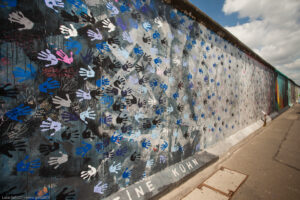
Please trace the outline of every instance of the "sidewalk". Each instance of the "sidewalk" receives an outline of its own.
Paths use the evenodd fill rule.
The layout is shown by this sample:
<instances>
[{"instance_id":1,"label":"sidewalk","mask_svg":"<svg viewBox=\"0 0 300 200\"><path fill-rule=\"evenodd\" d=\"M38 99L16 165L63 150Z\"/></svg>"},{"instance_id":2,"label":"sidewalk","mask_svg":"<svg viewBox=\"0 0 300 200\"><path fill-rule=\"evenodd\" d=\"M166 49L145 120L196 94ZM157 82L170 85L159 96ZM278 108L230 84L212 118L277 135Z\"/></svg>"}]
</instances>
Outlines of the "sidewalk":
<instances>
[{"instance_id":1,"label":"sidewalk","mask_svg":"<svg viewBox=\"0 0 300 200\"><path fill-rule=\"evenodd\" d=\"M219 161L200 172L177 188L172 191L161 198L162 200L173 199L181 199L203 182L212 174L223 166L227 168L241 172L248 175L247 179L235 193L231 199L234 200L257 200L261 199L272 200L296 200L300 199L300 105L296 104L265 127L260 129L239 144L235 146L225 155L220 158Z\"/></svg>"}]
</instances>

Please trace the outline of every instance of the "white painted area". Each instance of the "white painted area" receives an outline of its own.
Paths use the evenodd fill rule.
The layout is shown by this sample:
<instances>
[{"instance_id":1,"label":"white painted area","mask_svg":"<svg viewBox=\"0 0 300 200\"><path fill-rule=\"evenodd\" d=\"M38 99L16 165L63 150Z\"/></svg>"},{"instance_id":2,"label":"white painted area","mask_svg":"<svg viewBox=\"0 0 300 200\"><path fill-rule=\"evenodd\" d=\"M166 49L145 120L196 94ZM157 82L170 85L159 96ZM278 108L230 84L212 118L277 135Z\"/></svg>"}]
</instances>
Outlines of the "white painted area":
<instances>
[{"instance_id":1,"label":"white painted area","mask_svg":"<svg viewBox=\"0 0 300 200\"><path fill-rule=\"evenodd\" d=\"M239 186L247 177L246 175L224 168L223 170L219 170L212 176L203 183L214 188L226 194L230 195L231 191L234 192L236 191Z\"/></svg>"},{"instance_id":2,"label":"white painted area","mask_svg":"<svg viewBox=\"0 0 300 200\"><path fill-rule=\"evenodd\" d=\"M196 189L192 191L189 195L182 199L183 200L227 200L230 198L220 193L210 189L204 186L200 189L196 188Z\"/></svg>"}]
</instances>

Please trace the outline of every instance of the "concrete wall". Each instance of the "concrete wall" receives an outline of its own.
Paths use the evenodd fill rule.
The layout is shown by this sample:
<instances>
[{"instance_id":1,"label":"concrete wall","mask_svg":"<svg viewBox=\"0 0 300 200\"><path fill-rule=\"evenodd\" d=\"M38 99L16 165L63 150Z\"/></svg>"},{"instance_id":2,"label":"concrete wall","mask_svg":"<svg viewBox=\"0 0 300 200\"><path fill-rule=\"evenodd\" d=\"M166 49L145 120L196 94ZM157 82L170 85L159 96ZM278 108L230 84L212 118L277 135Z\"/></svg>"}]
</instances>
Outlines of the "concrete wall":
<instances>
[{"instance_id":1,"label":"concrete wall","mask_svg":"<svg viewBox=\"0 0 300 200\"><path fill-rule=\"evenodd\" d=\"M1 122L1 171L0 192L6 196L27 196L33 199L48 198L66 199L66 197L81 199L92 199L109 196L115 192L185 159L258 120L262 117L261 111L268 113L275 111L277 103L280 107L287 105L287 83L283 88L283 83L275 71L253 59L231 44L203 26L172 7L158 0L114 1L109 2L90 0L83 1L77 0L56 1L57 5L50 4L51 1L11 1L5 0L0 3L1 44L0 48L1 66L0 70Z\"/></svg>"}]
</instances>

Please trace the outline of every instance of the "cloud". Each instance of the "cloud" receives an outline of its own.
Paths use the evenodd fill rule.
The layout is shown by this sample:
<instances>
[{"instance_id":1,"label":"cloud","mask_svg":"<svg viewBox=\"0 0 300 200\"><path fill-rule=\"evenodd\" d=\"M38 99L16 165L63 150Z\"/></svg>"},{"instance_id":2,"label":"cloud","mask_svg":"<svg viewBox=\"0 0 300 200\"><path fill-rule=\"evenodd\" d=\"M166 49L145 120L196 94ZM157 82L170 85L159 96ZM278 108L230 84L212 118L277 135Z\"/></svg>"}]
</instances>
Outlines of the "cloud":
<instances>
[{"instance_id":1,"label":"cloud","mask_svg":"<svg viewBox=\"0 0 300 200\"><path fill-rule=\"evenodd\" d=\"M236 26L224 27L263 58L282 72L288 76L300 85L300 0L282 0L278 1L270 0L226 0L223 6L223 11L226 16L236 12L240 18L246 17L250 18L249 22L242 24L237 24Z\"/></svg>"}]
</instances>

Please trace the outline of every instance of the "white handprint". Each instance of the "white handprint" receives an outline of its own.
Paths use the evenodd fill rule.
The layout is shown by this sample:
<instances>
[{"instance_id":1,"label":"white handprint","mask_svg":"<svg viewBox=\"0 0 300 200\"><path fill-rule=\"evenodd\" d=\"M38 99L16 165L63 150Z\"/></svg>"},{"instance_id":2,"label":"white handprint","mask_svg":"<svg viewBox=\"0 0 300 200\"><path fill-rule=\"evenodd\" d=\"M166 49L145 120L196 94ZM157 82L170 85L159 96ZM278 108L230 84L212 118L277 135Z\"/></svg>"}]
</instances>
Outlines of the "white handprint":
<instances>
[{"instance_id":1,"label":"white handprint","mask_svg":"<svg viewBox=\"0 0 300 200\"><path fill-rule=\"evenodd\" d=\"M153 106L157 104L159 102L154 98L156 97L150 97L149 101L148 99L148 104L151 106Z\"/></svg>"},{"instance_id":2,"label":"white handprint","mask_svg":"<svg viewBox=\"0 0 300 200\"><path fill-rule=\"evenodd\" d=\"M68 156L67 154L63 154L61 151L59 153L63 156L59 157L50 157L48 163L48 164L52 166L52 165L56 165L54 167L54 169L56 169L62 164L67 162L68 160Z\"/></svg>"},{"instance_id":3,"label":"white handprint","mask_svg":"<svg viewBox=\"0 0 300 200\"><path fill-rule=\"evenodd\" d=\"M103 38L101 33L100 32L98 28L96 28L96 31L98 32L95 32L90 29L87 31L88 37L91 37L91 41L98 40L102 40L102 38Z\"/></svg>"},{"instance_id":4,"label":"white handprint","mask_svg":"<svg viewBox=\"0 0 300 200\"><path fill-rule=\"evenodd\" d=\"M53 97L52 99L53 103L59 105L57 106L55 107L58 108L59 108L63 106L64 107L70 107L71 103L71 101L69 95L70 94L66 94L67 100L64 99L58 96Z\"/></svg>"},{"instance_id":5,"label":"white handprint","mask_svg":"<svg viewBox=\"0 0 300 200\"><path fill-rule=\"evenodd\" d=\"M162 27L163 25L159 17L156 17L154 21L157 25L158 23L158 28Z\"/></svg>"},{"instance_id":6,"label":"white handprint","mask_svg":"<svg viewBox=\"0 0 300 200\"><path fill-rule=\"evenodd\" d=\"M180 63L180 61L176 56L173 60L174 64L178 66Z\"/></svg>"},{"instance_id":7,"label":"white handprint","mask_svg":"<svg viewBox=\"0 0 300 200\"><path fill-rule=\"evenodd\" d=\"M51 8L52 9L56 12L58 12L58 10L54 9L54 5L55 7L59 7L63 8L64 6L64 2L63 4L62 0L44 0L47 7Z\"/></svg>"},{"instance_id":8,"label":"white handprint","mask_svg":"<svg viewBox=\"0 0 300 200\"><path fill-rule=\"evenodd\" d=\"M87 171L83 171L81 172L81 176L85 181L87 178L88 182L92 176L93 177L95 176L97 171L96 172L96 168L92 167L94 166L88 165L89 170Z\"/></svg>"},{"instance_id":9,"label":"white handprint","mask_svg":"<svg viewBox=\"0 0 300 200\"><path fill-rule=\"evenodd\" d=\"M110 32L114 31L116 27L115 26L110 20L108 17L107 19L103 20L103 27L109 29L108 32Z\"/></svg>"},{"instance_id":10,"label":"white handprint","mask_svg":"<svg viewBox=\"0 0 300 200\"><path fill-rule=\"evenodd\" d=\"M67 39L69 39L71 37L76 37L78 36L78 32L77 31L74 27L73 24L70 24L71 29L63 25L60 26L60 29L61 33L65 35L64 37Z\"/></svg>"},{"instance_id":11,"label":"white handprint","mask_svg":"<svg viewBox=\"0 0 300 200\"><path fill-rule=\"evenodd\" d=\"M92 111L90 107L87 107L89 108L85 111L81 113L80 114L80 119L83 121L87 124L88 122L87 123L86 118L93 119L93 121L96 117L95 111Z\"/></svg>"},{"instance_id":12,"label":"white handprint","mask_svg":"<svg viewBox=\"0 0 300 200\"><path fill-rule=\"evenodd\" d=\"M24 16L22 12L20 11L15 11L17 12L13 12L9 14L9 16L8 20L11 22L15 22L21 24L19 25L24 25L24 27L22 28L18 28L19 31L25 30L29 30L33 28L34 24L34 23Z\"/></svg>"},{"instance_id":13,"label":"white handprint","mask_svg":"<svg viewBox=\"0 0 300 200\"><path fill-rule=\"evenodd\" d=\"M85 77L84 80L87 80L89 78L93 78L95 76L95 72L92 68L92 67L88 65L89 70L88 70L84 68L80 68L79 74L81 74L79 75Z\"/></svg>"},{"instance_id":14,"label":"white handprint","mask_svg":"<svg viewBox=\"0 0 300 200\"><path fill-rule=\"evenodd\" d=\"M114 6L112 2L108 2L106 5L107 8L111 11L112 15L117 15L119 12L119 10Z\"/></svg>"},{"instance_id":15,"label":"white handprint","mask_svg":"<svg viewBox=\"0 0 300 200\"><path fill-rule=\"evenodd\" d=\"M49 49L46 49L46 53L45 51L42 51L38 53L38 57L37 58L41 60L44 60L52 62L50 64L46 64L45 67L50 67L48 66L56 65L58 62L58 60L55 55L51 53Z\"/></svg>"},{"instance_id":16,"label":"white handprint","mask_svg":"<svg viewBox=\"0 0 300 200\"><path fill-rule=\"evenodd\" d=\"M122 33L123 39L124 40L125 40L129 42L129 43L133 43L133 41L129 33L125 31Z\"/></svg>"},{"instance_id":17,"label":"white handprint","mask_svg":"<svg viewBox=\"0 0 300 200\"><path fill-rule=\"evenodd\" d=\"M107 189L108 185L107 183L106 183L102 185L101 186L102 182L101 180L94 188L94 191L95 193L104 194L104 191Z\"/></svg>"},{"instance_id":18,"label":"white handprint","mask_svg":"<svg viewBox=\"0 0 300 200\"><path fill-rule=\"evenodd\" d=\"M52 129L56 131L54 133L52 133L51 136L55 134L55 133L56 132L60 130L61 128L61 123L56 121L54 121L50 118L47 118L47 121L43 121L41 126L39 126L43 129L41 130L42 132L47 131Z\"/></svg>"},{"instance_id":19,"label":"white handprint","mask_svg":"<svg viewBox=\"0 0 300 200\"><path fill-rule=\"evenodd\" d=\"M151 168L151 167L154 163L154 161L155 160L151 159L147 161L146 164L146 168Z\"/></svg>"},{"instance_id":20,"label":"white handprint","mask_svg":"<svg viewBox=\"0 0 300 200\"><path fill-rule=\"evenodd\" d=\"M89 100L91 99L90 91L86 92L80 89L78 91L77 89L76 96L79 97L79 101L83 101L84 99Z\"/></svg>"},{"instance_id":21,"label":"white handprint","mask_svg":"<svg viewBox=\"0 0 300 200\"><path fill-rule=\"evenodd\" d=\"M118 173L119 170L121 170L121 163L119 163L115 165L114 166L115 162L115 160L112 165L109 167L109 171L112 173Z\"/></svg>"}]
</instances>

